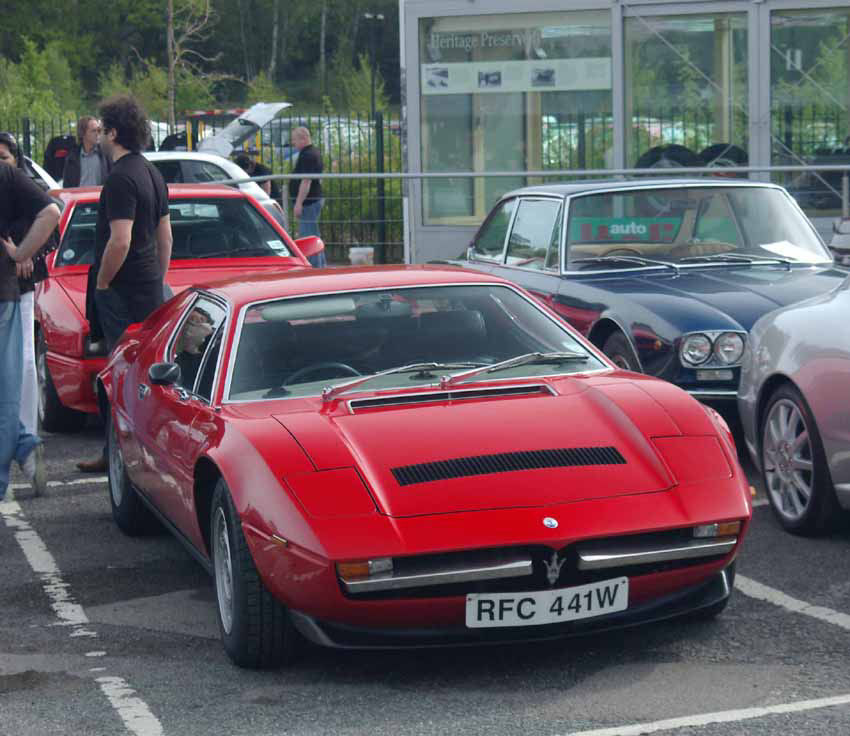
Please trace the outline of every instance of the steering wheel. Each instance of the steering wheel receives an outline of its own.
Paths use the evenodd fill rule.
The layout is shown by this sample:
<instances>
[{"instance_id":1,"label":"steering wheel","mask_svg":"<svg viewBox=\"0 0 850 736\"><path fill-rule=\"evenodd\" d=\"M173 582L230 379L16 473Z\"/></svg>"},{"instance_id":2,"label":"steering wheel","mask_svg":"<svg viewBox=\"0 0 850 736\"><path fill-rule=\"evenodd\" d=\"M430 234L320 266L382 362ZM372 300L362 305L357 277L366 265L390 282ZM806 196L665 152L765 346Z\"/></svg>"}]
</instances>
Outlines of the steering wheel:
<instances>
[{"instance_id":1,"label":"steering wheel","mask_svg":"<svg viewBox=\"0 0 850 736\"><path fill-rule=\"evenodd\" d=\"M361 376L362 374L357 370L349 365L340 362L327 361L310 364L296 371L292 374L284 381L283 386L290 385L296 382L305 375L325 369L337 369L353 376Z\"/></svg>"},{"instance_id":2,"label":"steering wheel","mask_svg":"<svg viewBox=\"0 0 850 736\"><path fill-rule=\"evenodd\" d=\"M624 248L614 248L607 251L601 254L601 256L639 256L643 255L635 249L622 247Z\"/></svg>"}]
</instances>

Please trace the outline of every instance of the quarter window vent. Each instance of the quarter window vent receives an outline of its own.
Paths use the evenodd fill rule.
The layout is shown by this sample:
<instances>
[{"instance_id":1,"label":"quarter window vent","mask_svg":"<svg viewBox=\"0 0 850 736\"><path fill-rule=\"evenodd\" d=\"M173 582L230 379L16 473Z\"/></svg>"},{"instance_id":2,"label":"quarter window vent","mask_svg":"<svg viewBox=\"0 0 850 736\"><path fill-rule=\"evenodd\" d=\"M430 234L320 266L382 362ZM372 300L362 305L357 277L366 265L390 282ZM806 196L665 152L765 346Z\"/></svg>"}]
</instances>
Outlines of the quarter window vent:
<instances>
[{"instance_id":1,"label":"quarter window vent","mask_svg":"<svg viewBox=\"0 0 850 736\"><path fill-rule=\"evenodd\" d=\"M401 486L462 477L491 474L532 469L580 466L613 465L625 465L626 461L616 448L608 447L569 448L513 452L462 458L398 467L391 470L396 480Z\"/></svg>"}]
</instances>

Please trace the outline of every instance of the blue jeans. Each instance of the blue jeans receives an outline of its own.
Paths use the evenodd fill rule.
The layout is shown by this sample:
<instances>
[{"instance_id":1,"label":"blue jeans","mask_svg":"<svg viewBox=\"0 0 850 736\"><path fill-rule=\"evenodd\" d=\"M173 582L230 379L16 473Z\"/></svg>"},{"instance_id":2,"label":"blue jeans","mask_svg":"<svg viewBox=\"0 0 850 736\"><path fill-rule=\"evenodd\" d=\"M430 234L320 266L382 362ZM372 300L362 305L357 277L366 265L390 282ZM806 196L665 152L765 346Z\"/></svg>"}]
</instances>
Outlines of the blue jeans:
<instances>
[{"instance_id":1,"label":"blue jeans","mask_svg":"<svg viewBox=\"0 0 850 736\"><path fill-rule=\"evenodd\" d=\"M299 223L299 237L303 237L312 236L321 237L319 232L318 221L324 201L323 199L319 199L309 205L304 205L302 209L302 213ZM308 259L313 267L318 268L323 268L328 264L324 250Z\"/></svg>"},{"instance_id":2,"label":"blue jeans","mask_svg":"<svg viewBox=\"0 0 850 736\"><path fill-rule=\"evenodd\" d=\"M21 327L20 302L0 302L0 501L5 495L9 482L11 463L15 459L20 465L41 441L37 436L27 433L19 417L23 368L23 340Z\"/></svg>"}]
</instances>

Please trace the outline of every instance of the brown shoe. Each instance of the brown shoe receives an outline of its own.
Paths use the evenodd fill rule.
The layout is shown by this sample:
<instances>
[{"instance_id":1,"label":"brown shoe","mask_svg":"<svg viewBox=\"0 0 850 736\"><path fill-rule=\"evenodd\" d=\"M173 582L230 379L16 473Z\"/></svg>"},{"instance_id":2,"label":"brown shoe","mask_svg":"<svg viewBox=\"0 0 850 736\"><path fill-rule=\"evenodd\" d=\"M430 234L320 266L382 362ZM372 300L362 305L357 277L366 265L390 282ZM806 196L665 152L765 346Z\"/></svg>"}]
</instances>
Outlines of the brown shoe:
<instances>
[{"instance_id":1,"label":"brown shoe","mask_svg":"<svg viewBox=\"0 0 850 736\"><path fill-rule=\"evenodd\" d=\"M76 464L79 471L86 473L102 473L107 471L107 463L105 458L101 455L94 459L86 461L81 461Z\"/></svg>"}]
</instances>

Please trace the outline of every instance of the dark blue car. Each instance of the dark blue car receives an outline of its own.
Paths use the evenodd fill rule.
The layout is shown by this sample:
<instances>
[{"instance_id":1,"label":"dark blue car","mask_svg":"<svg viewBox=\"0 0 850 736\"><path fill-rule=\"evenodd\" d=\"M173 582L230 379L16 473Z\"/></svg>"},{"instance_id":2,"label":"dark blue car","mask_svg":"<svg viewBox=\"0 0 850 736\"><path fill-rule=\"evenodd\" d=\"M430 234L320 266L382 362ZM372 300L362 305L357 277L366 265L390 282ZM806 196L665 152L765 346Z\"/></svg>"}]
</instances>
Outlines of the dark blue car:
<instances>
[{"instance_id":1,"label":"dark blue car","mask_svg":"<svg viewBox=\"0 0 850 736\"><path fill-rule=\"evenodd\" d=\"M783 188L770 184L728 179L663 180L659 181L601 181L528 187L508 193L495 206L472 241L462 265L505 277L531 291L597 345L619 366L665 378L704 400L735 399L739 379L741 359L751 325L766 312L834 289L848 274L834 266L833 258L806 216Z\"/></svg>"}]
</instances>

